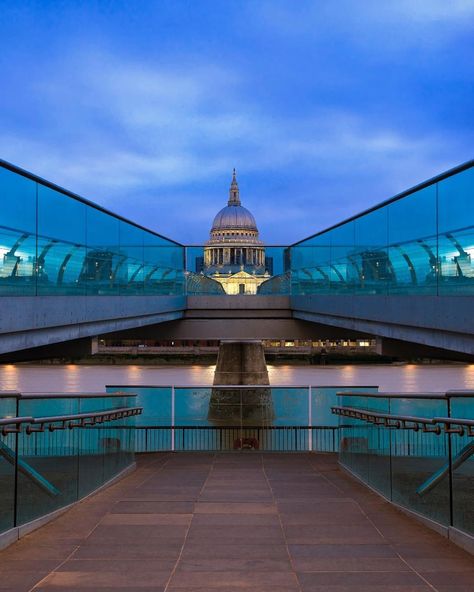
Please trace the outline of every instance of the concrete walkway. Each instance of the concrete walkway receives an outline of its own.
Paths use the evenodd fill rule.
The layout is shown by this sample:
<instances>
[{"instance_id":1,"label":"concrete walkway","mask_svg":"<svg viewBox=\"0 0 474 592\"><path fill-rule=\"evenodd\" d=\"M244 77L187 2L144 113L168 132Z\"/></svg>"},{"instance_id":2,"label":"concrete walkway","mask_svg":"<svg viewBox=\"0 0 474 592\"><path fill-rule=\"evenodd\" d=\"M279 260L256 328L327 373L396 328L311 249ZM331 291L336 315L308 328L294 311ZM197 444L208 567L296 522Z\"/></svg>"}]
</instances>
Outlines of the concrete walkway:
<instances>
[{"instance_id":1,"label":"concrete walkway","mask_svg":"<svg viewBox=\"0 0 474 592\"><path fill-rule=\"evenodd\" d=\"M141 456L137 471L111 488L80 504L52 523L29 535L0 554L0 591L108 591L251 592L472 592L474 588L474 559L435 533L413 522L340 471L333 455L286 454L233 454L179 453Z\"/></svg>"}]
</instances>

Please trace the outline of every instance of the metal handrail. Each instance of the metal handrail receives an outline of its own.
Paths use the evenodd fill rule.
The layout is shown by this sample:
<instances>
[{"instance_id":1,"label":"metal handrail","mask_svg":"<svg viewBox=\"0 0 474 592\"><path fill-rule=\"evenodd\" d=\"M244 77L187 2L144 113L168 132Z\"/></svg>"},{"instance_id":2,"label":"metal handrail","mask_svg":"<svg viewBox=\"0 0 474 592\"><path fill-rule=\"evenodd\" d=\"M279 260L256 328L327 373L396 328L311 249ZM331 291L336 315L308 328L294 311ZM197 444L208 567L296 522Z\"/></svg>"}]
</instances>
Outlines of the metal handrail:
<instances>
[{"instance_id":1,"label":"metal handrail","mask_svg":"<svg viewBox=\"0 0 474 592\"><path fill-rule=\"evenodd\" d=\"M5 436L11 433L19 433L21 430L21 425L24 423L28 423L32 421L34 417L28 416L23 417L3 418L0 421L1 435ZM7 427L12 426L14 427Z\"/></svg>"},{"instance_id":2,"label":"metal handrail","mask_svg":"<svg viewBox=\"0 0 474 592\"><path fill-rule=\"evenodd\" d=\"M0 391L0 398L17 398L21 396L19 392L17 391L13 391L4 390Z\"/></svg>"},{"instance_id":3,"label":"metal handrail","mask_svg":"<svg viewBox=\"0 0 474 592\"><path fill-rule=\"evenodd\" d=\"M434 420L440 423L452 424L468 426L474 426L474 420L465 418L461 418L441 417L435 417Z\"/></svg>"},{"instance_id":4,"label":"metal handrail","mask_svg":"<svg viewBox=\"0 0 474 592\"><path fill-rule=\"evenodd\" d=\"M427 418L414 416L386 414L368 410L363 410L351 407L333 406L331 410L333 414L340 416L350 417L385 427L395 429L407 429L432 433L439 435L443 432L446 433L454 433L462 436L466 431L468 436L474 436L474 420L459 418L445 418L441 417ZM431 430L429 426L434 426Z\"/></svg>"},{"instance_id":5,"label":"metal handrail","mask_svg":"<svg viewBox=\"0 0 474 592\"><path fill-rule=\"evenodd\" d=\"M124 426L120 426L129 429L158 429L189 430L194 429L199 430L234 429L250 429L257 430L268 429L272 430L287 429L291 429L306 430L311 429L334 430L338 430L340 426L310 425L266 425L262 424L258 425L248 425L244 424L230 425L168 425L146 425Z\"/></svg>"},{"instance_id":6,"label":"metal handrail","mask_svg":"<svg viewBox=\"0 0 474 592\"><path fill-rule=\"evenodd\" d=\"M474 435L474 420L467 419L463 418L455 418L437 417L433 419L437 422L444 425L444 431L447 433L459 434L457 435L463 436L466 432L468 436L473 437Z\"/></svg>"},{"instance_id":7,"label":"metal handrail","mask_svg":"<svg viewBox=\"0 0 474 592\"><path fill-rule=\"evenodd\" d=\"M333 414L362 419L371 423L381 424L387 427L391 427L398 428L402 426L417 431L420 426L433 425L436 423L433 418L428 418L404 415L398 415L383 413L367 410L363 410L356 408L335 406L330 408Z\"/></svg>"},{"instance_id":8,"label":"metal handrail","mask_svg":"<svg viewBox=\"0 0 474 592\"><path fill-rule=\"evenodd\" d=\"M236 385L203 384L175 385L168 384L158 385L154 384L128 385L128 388L163 388L186 389L218 388L222 389L225 388L239 389L252 388L270 388L281 389L286 388L290 389L303 388L307 389L310 388L314 389L321 388L344 388L339 385L300 385L276 384L272 383L267 385L258 384ZM106 388L123 388L124 385L106 385ZM375 385L361 385L361 388L379 388ZM354 384L347 387L350 388L356 388ZM129 393L125 392L122 394L126 395ZM340 394L346 394L344 391Z\"/></svg>"},{"instance_id":9,"label":"metal handrail","mask_svg":"<svg viewBox=\"0 0 474 592\"><path fill-rule=\"evenodd\" d=\"M401 399L443 399L467 397L474 397L474 390L449 390L445 392L395 392L386 391L388 392L379 391L375 392L371 391L339 391L335 394L338 396L354 396L374 398Z\"/></svg>"},{"instance_id":10,"label":"metal handrail","mask_svg":"<svg viewBox=\"0 0 474 592\"><path fill-rule=\"evenodd\" d=\"M18 393L18 398L25 399L40 399L44 398L51 399L81 399L98 398L125 397L137 397L137 393L120 391L116 391L114 392L96 392L74 393L64 393L36 392Z\"/></svg>"},{"instance_id":11,"label":"metal handrail","mask_svg":"<svg viewBox=\"0 0 474 592\"><path fill-rule=\"evenodd\" d=\"M31 416L8 418L4 418L0 419L0 429L3 436L12 433L20 433L22 424L28 424L25 431L28 435L35 432L43 432L46 424L48 427L48 431L53 431L65 429L72 429L78 427L85 427L100 424L106 421L112 421L142 414L143 407L131 407L125 408L112 409L105 411L66 415L43 417L36 418Z\"/></svg>"},{"instance_id":12,"label":"metal handrail","mask_svg":"<svg viewBox=\"0 0 474 592\"><path fill-rule=\"evenodd\" d=\"M356 408L335 406L331 408L332 413L336 415L356 418L392 429L409 429L415 431L432 432L437 434L441 433L441 428L432 418L428 418L409 416L395 415L361 410ZM434 426L432 430L427 426Z\"/></svg>"},{"instance_id":13,"label":"metal handrail","mask_svg":"<svg viewBox=\"0 0 474 592\"><path fill-rule=\"evenodd\" d=\"M446 391L446 395L448 397L458 398L461 397L474 397L474 392L471 388L471 390L467 389L454 389Z\"/></svg>"},{"instance_id":14,"label":"metal handrail","mask_svg":"<svg viewBox=\"0 0 474 592\"><path fill-rule=\"evenodd\" d=\"M444 399L448 397L447 393L441 392L431 392L417 393L405 392L407 393L399 392L385 392L379 391L375 392L355 391L339 391L335 394L339 397L344 396L354 396L376 398L385 398L390 399L395 398L406 399Z\"/></svg>"},{"instance_id":15,"label":"metal handrail","mask_svg":"<svg viewBox=\"0 0 474 592\"><path fill-rule=\"evenodd\" d=\"M161 245L167 247L180 246L184 251L185 245L147 228L107 209L106 208L64 188L41 177L17 166L5 160L0 159L0 167L4 168L11 171L16 174L29 179L36 183L58 192L87 206L104 213L108 216L126 223L150 234L166 240L171 244Z\"/></svg>"},{"instance_id":16,"label":"metal handrail","mask_svg":"<svg viewBox=\"0 0 474 592\"><path fill-rule=\"evenodd\" d=\"M375 211L386 207L391 204L404 198L454 175L470 168L474 166L474 160L471 159L464 163L448 170L391 197L357 214L343 220L325 229L304 238L299 241L288 246L288 248L299 247L304 248L306 242L313 238L323 236L331 231L357 219L361 218ZM307 248L314 245L306 245Z\"/></svg>"},{"instance_id":17,"label":"metal handrail","mask_svg":"<svg viewBox=\"0 0 474 592\"><path fill-rule=\"evenodd\" d=\"M144 408L140 407L134 407L132 408L121 408L98 412L82 413L78 414L33 418L26 430L27 434L44 431L45 425L48 425L48 431L53 431L65 429L72 429L76 427L85 427L103 423L105 421L111 421L141 414ZM59 423L61 425L54 425ZM37 428L32 426L39 426Z\"/></svg>"},{"instance_id":18,"label":"metal handrail","mask_svg":"<svg viewBox=\"0 0 474 592\"><path fill-rule=\"evenodd\" d=\"M26 416L22 417L2 418L0 420L0 426L5 425L9 425L25 423L32 421L34 418L30 416Z\"/></svg>"}]
</instances>

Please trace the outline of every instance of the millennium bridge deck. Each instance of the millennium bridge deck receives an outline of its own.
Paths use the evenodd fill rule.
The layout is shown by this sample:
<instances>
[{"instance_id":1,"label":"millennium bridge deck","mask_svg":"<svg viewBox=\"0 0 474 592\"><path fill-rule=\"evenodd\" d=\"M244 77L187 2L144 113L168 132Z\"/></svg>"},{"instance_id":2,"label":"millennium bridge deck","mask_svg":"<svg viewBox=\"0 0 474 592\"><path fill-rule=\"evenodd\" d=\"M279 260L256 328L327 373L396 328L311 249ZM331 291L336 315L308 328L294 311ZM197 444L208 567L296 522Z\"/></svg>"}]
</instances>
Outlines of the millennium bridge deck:
<instances>
[{"instance_id":1,"label":"millennium bridge deck","mask_svg":"<svg viewBox=\"0 0 474 592\"><path fill-rule=\"evenodd\" d=\"M328 454L188 453L163 453L138 456L138 470L118 483L78 504L53 522L30 534L0 553L0 591L77 591L81 590L157 592L161 591L200 592L215 590L222 592L324 592L466 592L474 590L474 564L472 557L437 534L399 512L377 495L339 470L336 456Z\"/></svg>"}]
</instances>

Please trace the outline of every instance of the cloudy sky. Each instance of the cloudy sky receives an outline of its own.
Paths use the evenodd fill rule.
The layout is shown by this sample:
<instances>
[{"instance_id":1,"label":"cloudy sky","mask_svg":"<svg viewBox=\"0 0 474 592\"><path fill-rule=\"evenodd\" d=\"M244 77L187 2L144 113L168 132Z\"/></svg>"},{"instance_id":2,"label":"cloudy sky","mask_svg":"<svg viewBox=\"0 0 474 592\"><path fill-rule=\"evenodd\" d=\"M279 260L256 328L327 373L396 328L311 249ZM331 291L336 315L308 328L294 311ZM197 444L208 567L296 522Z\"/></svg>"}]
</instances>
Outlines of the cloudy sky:
<instances>
[{"instance_id":1,"label":"cloudy sky","mask_svg":"<svg viewBox=\"0 0 474 592\"><path fill-rule=\"evenodd\" d=\"M59 184L159 232L186 243L205 242L213 216L226 203L232 168L237 167L243 204L255 214L264 241L284 245L322 229L472 157L474 118L474 0L155 0L0 1L0 157Z\"/></svg>"}]
</instances>

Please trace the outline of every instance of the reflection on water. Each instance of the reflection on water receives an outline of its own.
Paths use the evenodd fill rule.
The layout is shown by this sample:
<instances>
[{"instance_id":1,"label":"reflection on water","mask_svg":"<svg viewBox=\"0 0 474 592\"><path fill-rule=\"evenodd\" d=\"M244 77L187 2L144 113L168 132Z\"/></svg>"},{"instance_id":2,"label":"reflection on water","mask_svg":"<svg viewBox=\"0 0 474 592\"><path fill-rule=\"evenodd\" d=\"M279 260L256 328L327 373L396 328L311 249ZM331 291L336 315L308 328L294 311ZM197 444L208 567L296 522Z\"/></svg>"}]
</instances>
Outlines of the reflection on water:
<instances>
[{"instance_id":1,"label":"reflection on water","mask_svg":"<svg viewBox=\"0 0 474 592\"><path fill-rule=\"evenodd\" d=\"M10 364L5 365L0 365L0 390L15 390L19 387L17 386L19 378L17 366Z\"/></svg>"},{"instance_id":2,"label":"reflection on water","mask_svg":"<svg viewBox=\"0 0 474 592\"><path fill-rule=\"evenodd\" d=\"M64 390L71 391L76 391L81 390L81 379L79 370L79 366L73 364L69 364L65 366L65 374L66 384ZM60 388L59 391L62 392L64 388ZM52 387L55 389L55 386Z\"/></svg>"},{"instance_id":3,"label":"reflection on water","mask_svg":"<svg viewBox=\"0 0 474 592\"><path fill-rule=\"evenodd\" d=\"M474 383L474 364L470 364L463 367L463 373L466 384L473 385Z\"/></svg>"},{"instance_id":4,"label":"reflection on water","mask_svg":"<svg viewBox=\"0 0 474 592\"><path fill-rule=\"evenodd\" d=\"M16 390L24 392L80 392L103 391L105 385L212 385L215 366L178 366L170 367L136 366L86 366L80 365L52 366L18 365L0 365L0 390ZM276 366L268 366L271 385L365 386L379 386L381 390L406 392L415 391L437 392L452 389L474 389L474 365L391 365L298 366L294 365Z\"/></svg>"}]
</instances>

